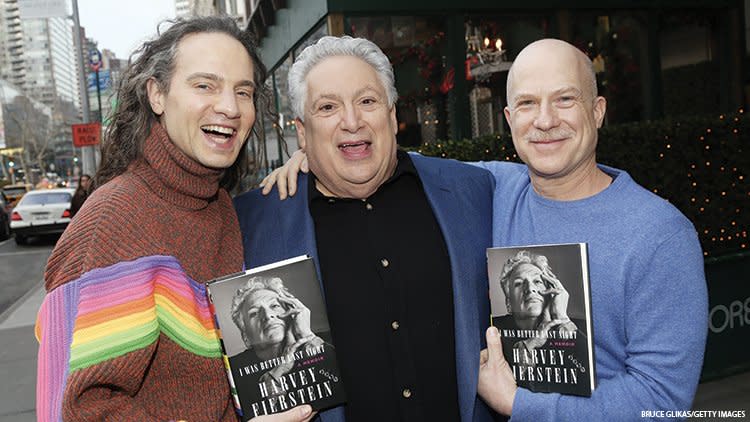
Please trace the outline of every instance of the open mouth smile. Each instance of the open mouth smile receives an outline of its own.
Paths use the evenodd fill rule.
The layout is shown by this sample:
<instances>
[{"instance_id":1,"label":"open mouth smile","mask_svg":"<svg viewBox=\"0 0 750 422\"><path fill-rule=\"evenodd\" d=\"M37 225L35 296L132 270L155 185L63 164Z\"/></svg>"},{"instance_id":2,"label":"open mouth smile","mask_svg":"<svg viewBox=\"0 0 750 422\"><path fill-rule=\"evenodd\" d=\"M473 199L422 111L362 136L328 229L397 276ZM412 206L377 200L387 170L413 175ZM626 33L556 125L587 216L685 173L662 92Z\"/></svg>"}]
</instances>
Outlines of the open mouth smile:
<instances>
[{"instance_id":1,"label":"open mouth smile","mask_svg":"<svg viewBox=\"0 0 750 422\"><path fill-rule=\"evenodd\" d=\"M371 146L371 142L367 141L358 141L360 142L356 142L344 143L339 145L338 148L342 150L355 149L363 149L369 147L370 144Z\"/></svg>"},{"instance_id":2,"label":"open mouth smile","mask_svg":"<svg viewBox=\"0 0 750 422\"><path fill-rule=\"evenodd\" d=\"M358 160L368 158L372 153L372 148L371 150L372 141L364 140L358 141L346 141L337 145L337 147L345 159L350 160Z\"/></svg>"},{"instance_id":3,"label":"open mouth smile","mask_svg":"<svg viewBox=\"0 0 750 422\"><path fill-rule=\"evenodd\" d=\"M236 130L232 128L224 126L216 125L205 125L201 126L201 130L206 134L210 136L213 141L219 143L223 143L227 142L236 134Z\"/></svg>"}]
</instances>

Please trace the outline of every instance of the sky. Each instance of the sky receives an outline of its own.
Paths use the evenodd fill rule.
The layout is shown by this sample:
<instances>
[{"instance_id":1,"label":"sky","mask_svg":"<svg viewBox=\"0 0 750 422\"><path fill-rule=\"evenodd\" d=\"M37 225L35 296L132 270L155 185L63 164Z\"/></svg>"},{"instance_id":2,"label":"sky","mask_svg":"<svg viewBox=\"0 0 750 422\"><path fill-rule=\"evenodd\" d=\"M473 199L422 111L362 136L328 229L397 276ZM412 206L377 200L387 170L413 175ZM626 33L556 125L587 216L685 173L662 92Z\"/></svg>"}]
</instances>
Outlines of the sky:
<instances>
[{"instance_id":1,"label":"sky","mask_svg":"<svg viewBox=\"0 0 750 422\"><path fill-rule=\"evenodd\" d=\"M156 33L157 25L161 20L175 17L175 0L78 0L80 24L85 28L86 36L97 41L100 50L107 49L114 51L117 58L127 59L132 51L140 45L143 41L151 38Z\"/></svg>"}]
</instances>

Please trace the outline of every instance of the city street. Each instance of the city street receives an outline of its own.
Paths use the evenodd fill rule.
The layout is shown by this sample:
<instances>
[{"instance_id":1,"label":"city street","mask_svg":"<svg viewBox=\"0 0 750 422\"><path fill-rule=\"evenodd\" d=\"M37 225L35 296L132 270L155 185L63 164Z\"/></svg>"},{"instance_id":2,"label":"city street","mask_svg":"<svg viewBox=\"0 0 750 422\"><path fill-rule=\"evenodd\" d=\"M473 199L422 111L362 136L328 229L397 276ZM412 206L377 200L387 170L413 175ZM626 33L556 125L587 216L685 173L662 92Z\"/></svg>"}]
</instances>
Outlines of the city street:
<instances>
[{"instance_id":1,"label":"city street","mask_svg":"<svg viewBox=\"0 0 750 422\"><path fill-rule=\"evenodd\" d=\"M13 238L0 242L0 314L6 311L9 306L42 281L44 269L48 258L54 246L54 243L59 236L49 236L45 237L30 238L29 245L20 246L16 245Z\"/></svg>"}]
</instances>

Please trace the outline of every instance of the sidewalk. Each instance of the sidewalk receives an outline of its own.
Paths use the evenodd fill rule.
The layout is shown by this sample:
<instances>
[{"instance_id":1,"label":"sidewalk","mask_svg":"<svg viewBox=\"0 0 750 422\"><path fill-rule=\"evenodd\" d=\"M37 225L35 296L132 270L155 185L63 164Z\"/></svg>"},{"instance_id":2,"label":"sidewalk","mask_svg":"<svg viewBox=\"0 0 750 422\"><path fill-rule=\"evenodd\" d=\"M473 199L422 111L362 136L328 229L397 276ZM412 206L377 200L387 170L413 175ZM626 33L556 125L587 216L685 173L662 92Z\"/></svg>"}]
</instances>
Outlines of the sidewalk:
<instances>
[{"instance_id":1,"label":"sidewalk","mask_svg":"<svg viewBox=\"0 0 750 422\"><path fill-rule=\"evenodd\" d=\"M37 350L38 345L33 332L36 315L44 297L44 290L41 281L38 286L25 295L0 316L0 383L0 422L36 422L35 405L36 372Z\"/></svg>"},{"instance_id":2,"label":"sidewalk","mask_svg":"<svg viewBox=\"0 0 750 422\"><path fill-rule=\"evenodd\" d=\"M35 396L37 345L33 330L37 311L45 297L42 283L24 296L0 316L0 391L0 422L35 422ZM740 374L705 383L699 385L692 410L744 410L746 417L738 420L750 420L750 371ZM719 418L691 418L691 420L719 420Z\"/></svg>"}]
</instances>

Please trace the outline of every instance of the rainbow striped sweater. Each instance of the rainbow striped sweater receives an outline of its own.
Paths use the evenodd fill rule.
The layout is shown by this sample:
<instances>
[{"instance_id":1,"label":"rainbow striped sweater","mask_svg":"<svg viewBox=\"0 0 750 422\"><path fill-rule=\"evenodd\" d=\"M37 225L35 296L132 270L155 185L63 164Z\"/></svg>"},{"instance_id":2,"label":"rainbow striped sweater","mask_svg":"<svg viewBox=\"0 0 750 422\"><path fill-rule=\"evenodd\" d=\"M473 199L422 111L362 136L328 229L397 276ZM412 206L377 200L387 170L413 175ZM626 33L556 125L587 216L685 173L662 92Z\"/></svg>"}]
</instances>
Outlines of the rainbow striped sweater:
<instances>
[{"instance_id":1,"label":"rainbow striped sweater","mask_svg":"<svg viewBox=\"0 0 750 422\"><path fill-rule=\"evenodd\" d=\"M228 193L218 188L219 173L201 166L178 151L157 125L145 147L144 156L124 173L96 190L89 198L59 241L48 262L44 277L48 293L37 316L36 335L40 342L37 383L37 419L43 421L74 420L179 420L202 421L236 420L221 357L220 343L208 307L204 281L242 269L242 245L237 221Z\"/></svg>"}]
</instances>

